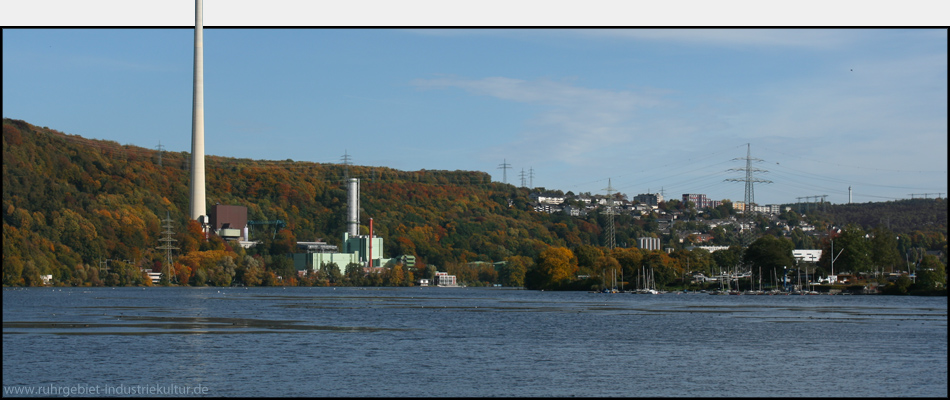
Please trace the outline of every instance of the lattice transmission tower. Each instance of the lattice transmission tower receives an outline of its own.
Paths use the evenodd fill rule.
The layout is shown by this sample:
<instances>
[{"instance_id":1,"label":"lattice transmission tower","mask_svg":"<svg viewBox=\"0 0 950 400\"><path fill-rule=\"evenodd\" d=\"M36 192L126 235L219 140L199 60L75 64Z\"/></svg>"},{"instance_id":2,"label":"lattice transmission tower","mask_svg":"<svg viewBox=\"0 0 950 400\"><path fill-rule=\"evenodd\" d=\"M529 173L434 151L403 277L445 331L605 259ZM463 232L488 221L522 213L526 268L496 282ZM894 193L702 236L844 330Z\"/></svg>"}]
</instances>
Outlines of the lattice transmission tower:
<instances>
[{"instance_id":1,"label":"lattice transmission tower","mask_svg":"<svg viewBox=\"0 0 950 400\"><path fill-rule=\"evenodd\" d=\"M510 164L506 162L506 159L503 159L503 163L499 165L498 169L502 169L503 171L503 183L507 183L507 170L512 168Z\"/></svg>"},{"instance_id":2,"label":"lattice transmission tower","mask_svg":"<svg viewBox=\"0 0 950 400\"><path fill-rule=\"evenodd\" d=\"M172 242L177 242L177 240L172 238L174 234L172 227L173 220L170 218L170 214L167 212L166 219L161 220L163 221L165 230L161 233L165 236L158 240L163 243L162 246L157 247L157 249L164 250L166 251L165 265L162 271L168 283L172 283L175 275L174 276L172 257L172 250L180 249L172 245Z\"/></svg>"},{"instance_id":3,"label":"lattice transmission tower","mask_svg":"<svg viewBox=\"0 0 950 400\"><path fill-rule=\"evenodd\" d=\"M606 244L609 249L612 249L616 247L615 237L614 214L613 206L614 202L613 196L614 188L612 188L610 177L608 180L608 187L603 190L607 190L607 206L606 213L607 217Z\"/></svg>"},{"instance_id":4,"label":"lattice transmission tower","mask_svg":"<svg viewBox=\"0 0 950 400\"><path fill-rule=\"evenodd\" d=\"M349 177L349 167L352 163L351 157L352 156L348 155L346 149L344 154L341 158L342 163L344 166L344 183L348 181Z\"/></svg>"},{"instance_id":5,"label":"lattice transmission tower","mask_svg":"<svg viewBox=\"0 0 950 400\"><path fill-rule=\"evenodd\" d=\"M752 167L752 162L762 162L763 160L751 157L751 151L750 144L747 143L747 156L744 158L739 158L733 159L733 161L742 160L746 160L746 166L743 168L733 168L726 171L742 171L746 174L744 178L733 178L725 179L726 182L745 182L745 190L744 197L745 209L743 213L749 227L748 231L742 237L742 241L743 247L748 247L754 234L753 229L755 211L754 192L754 188L753 184L756 182L763 183L772 183L772 181L757 178L753 177L755 173L764 173L769 171Z\"/></svg>"}]
</instances>

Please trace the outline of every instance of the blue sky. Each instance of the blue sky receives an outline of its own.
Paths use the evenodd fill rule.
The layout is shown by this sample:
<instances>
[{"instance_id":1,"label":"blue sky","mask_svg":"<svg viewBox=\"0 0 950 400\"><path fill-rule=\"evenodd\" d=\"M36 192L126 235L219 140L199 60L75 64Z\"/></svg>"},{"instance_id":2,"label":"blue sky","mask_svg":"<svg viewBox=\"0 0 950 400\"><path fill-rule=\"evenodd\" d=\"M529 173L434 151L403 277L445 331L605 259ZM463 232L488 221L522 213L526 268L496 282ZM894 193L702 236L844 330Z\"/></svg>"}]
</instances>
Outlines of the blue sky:
<instances>
[{"instance_id":1,"label":"blue sky","mask_svg":"<svg viewBox=\"0 0 950 400\"><path fill-rule=\"evenodd\" d=\"M921 193L947 193L947 30L941 29L430 29L424 27L372 29L221 29L220 10L204 3L205 122L206 154L252 159L339 162L346 152L355 164L410 170L476 170L490 173L495 181L503 181L502 162L510 164L506 182L521 186L520 172L534 171L534 187L604 194L608 185L630 196L663 190L669 199L685 193L704 193L714 199L743 200L743 184L723 180L741 177L748 143L761 179L773 181L754 185L757 203L793 203L797 197L824 195L833 203L847 203L849 185L855 202L886 201ZM190 151L193 44L193 8L184 7L185 20L144 24L168 29L4 29L3 34L3 115L72 134L152 148L160 143L169 151Z\"/></svg>"}]
</instances>

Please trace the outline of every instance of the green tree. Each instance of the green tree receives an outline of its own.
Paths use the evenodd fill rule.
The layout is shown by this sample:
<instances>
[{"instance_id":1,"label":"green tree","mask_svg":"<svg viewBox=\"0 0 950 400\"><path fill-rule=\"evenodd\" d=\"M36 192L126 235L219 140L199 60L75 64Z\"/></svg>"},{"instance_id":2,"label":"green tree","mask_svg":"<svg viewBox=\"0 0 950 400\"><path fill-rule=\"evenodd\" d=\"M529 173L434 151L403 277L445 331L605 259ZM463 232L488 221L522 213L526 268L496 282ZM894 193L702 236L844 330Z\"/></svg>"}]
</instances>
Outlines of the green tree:
<instances>
[{"instance_id":1,"label":"green tree","mask_svg":"<svg viewBox=\"0 0 950 400\"><path fill-rule=\"evenodd\" d=\"M207 273L206 269L200 268L196 270L192 278L194 286L206 286L209 278Z\"/></svg>"},{"instance_id":2,"label":"green tree","mask_svg":"<svg viewBox=\"0 0 950 400\"><path fill-rule=\"evenodd\" d=\"M912 284L911 279L905 275L901 275L896 281L887 285L883 290L883 294L890 294L894 295L901 294L907 294Z\"/></svg>"},{"instance_id":3,"label":"green tree","mask_svg":"<svg viewBox=\"0 0 950 400\"><path fill-rule=\"evenodd\" d=\"M210 275L211 280L215 286L230 286L236 274L236 265L233 260L233 258L229 256L225 256L218 260Z\"/></svg>"},{"instance_id":4,"label":"green tree","mask_svg":"<svg viewBox=\"0 0 950 400\"><path fill-rule=\"evenodd\" d=\"M20 257L12 257L8 258L4 257L3 264L3 285L20 286L23 282L22 274L23 270L23 263Z\"/></svg>"},{"instance_id":5,"label":"green tree","mask_svg":"<svg viewBox=\"0 0 950 400\"><path fill-rule=\"evenodd\" d=\"M253 257L245 254L243 265L237 269L236 274L237 278L247 286L257 286L261 285L263 276L263 270L261 266L261 262Z\"/></svg>"},{"instance_id":6,"label":"green tree","mask_svg":"<svg viewBox=\"0 0 950 400\"><path fill-rule=\"evenodd\" d=\"M366 283L365 275L363 271L363 267L357 263L349 263L346 267L345 272L345 276L344 280L348 285L353 286L364 286Z\"/></svg>"},{"instance_id":7,"label":"green tree","mask_svg":"<svg viewBox=\"0 0 950 400\"><path fill-rule=\"evenodd\" d=\"M506 258L506 262L502 267L499 273L499 279L502 285L510 287L523 287L525 284L525 275L527 270L533 266L533 260L529 257L517 255L519 256L511 256Z\"/></svg>"},{"instance_id":8,"label":"green tree","mask_svg":"<svg viewBox=\"0 0 950 400\"><path fill-rule=\"evenodd\" d=\"M758 239L749 245L745 252L743 259L745 264L752 267L755 270L760 267L766 276L783 276L785 267L792 268L795 264L795 260L792 253L793 247L793 243L787 239L770 236L763 236Z\"/></svg>"},{"instance_id":9,"label":"green tree","mask_svg":"<svg viewBox=\"0 0 950 400\"><path fill-rule=\"evenodd\" d=\"M581 270L588 273L592 272L596 264L597 260L603 256L603 252L599 247L588 245L580 245L574 249L573 253L576 257L578 266Z\"/></svg>"},{"instance_id":10,"label":"green tree","mask_svg":"<svg viewBox=\"0 0 950 400\"><path fill-rule=\"evenodd\" d=\"M836 273L848 272L856 274L862 272L869 272L871 269L871 262L869 241L864 232L861 228L852 224L848 224L837 236L832 238L835 252L834 269ZM827 270L831 270L831 241L824 241L822 249L822 255L819 261L819 265Z\"/></svg>"},{"instance_id":11,"label":"green tree","mask_svg":"<svg viewBox=\"0 0 950 400\"><path fill-rule=\"evenodd\" d=\"M334 262L326 263L320 266L320 270L324 277L332 284L336 285L342 282L343 275L340 270L339 266Z\"/></svg>"},{"instance_id":12,"label":"green tree","mask_svg":"<svg viewBox=\"0 0 950 400\"><path fill-rule=\"evenodd\" d=\"M715 251L711 254L712 262L720 269L727 270L733 268L741 263L743 254L741 246L737 245L732 245L727 249ZM709 271L712 272L719 272L717 271Z\"/></svg>"},{"instance_id":13,"label":"green tree","mask_svg":"<svg viewBox=\"0 0 950 400\"><path fill-rule=\"evenodd\" d=\"M928 254L923 256L923 260L917 270L917 279L916 286L925 289L932 289L946 286L946 278L947 278L945 265L939 261L938 257Z\"/></svg>"},{"instance_id":14,"label":"green tree","mask_svg":"<svg viewBox=\"0 0 950 400\"><path fill-rule=\"evenodd\" d=\"M871 258L872 263L881 271L893 271L895 266L899 266L902 260L897 248L897 237L895 233L881 226L877 226L871 233L873 235L870 242Z\"/></svg>"},{"instance_id":15,"label":"green tree","mask_svg":"<svg viewBox=\"0 0 950 400\"><path fill-rule=\"evenodd\" d=\"M24 282L26 286L42 286L43 282L41 276L41 271L36 265L35 260L30 260L26 262L26 263L22 271L22 277Z\"/></svg>"},{"instance_id":16,"label":"green tree","mask_svg":"<svg viewBox=\"0 0 950 400\"><path fill-rule=\"evenodd\" d=\"M296 271L293 262L293 260L285 255L281 254L282 255L274 255L270 257L270 262L266 266L268 270L274 272L279 277L285 280L296 276Z\"/></svg>"}]
</instances>

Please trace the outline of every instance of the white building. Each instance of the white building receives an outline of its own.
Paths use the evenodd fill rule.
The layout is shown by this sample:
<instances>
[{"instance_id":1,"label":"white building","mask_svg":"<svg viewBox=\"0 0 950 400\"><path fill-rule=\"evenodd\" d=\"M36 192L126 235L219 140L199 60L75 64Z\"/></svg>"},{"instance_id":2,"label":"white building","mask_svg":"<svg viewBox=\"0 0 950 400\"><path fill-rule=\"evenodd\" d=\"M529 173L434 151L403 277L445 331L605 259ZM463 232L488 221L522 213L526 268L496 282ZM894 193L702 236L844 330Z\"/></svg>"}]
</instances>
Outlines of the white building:
<instances>
[{"instance_id":1,"label":"white building","mask_svg":"<svg viewBox=\"0 0 950 400\"><path fill-rule=\"evenodd\" d=\"M693 247L687 249L702 249L712 253L716 251L724 250L728 250L729 246L691 246Z\"/></svg>"},{"instance_id":2,"label":"white building","mask_svg":"<svg viewBox=\"0 0 950 400\"><path fill-rule=\"evenodd\" d=\"M565 197L549 193L532 193L528 196L534 201L542 204L559 205L565 201Z\"/></svg>"},{"instance_id":3,"label":"white building","mask_svg":"<svg viewBox=\"0 0 950 400\"><path fill-rule=\"evenodd\" d=\"M816 263L820 259L822 254L822 250L818 249L793 249L793 256L797 262L805 262Z\"/></svg>"},{"instance_id":4,"label":"white building","mask_svg":"<svg viewBox=\"0 0 950 400\"><path fill-rule=\"evenodd\" d=\"M435 286L454 287L458 286L455 275L450 275L446 272L436 272L436 275L434 281Z\"/></svg>"},{"instance_id":5,"label":"white building","mask_svg":"<svg viewBox=\"0 0 950 400\"><path fill-rule=\"evenodd\" d=\"M660 250L660 239L651 237L642 237L638 239L638 247L642 249L649 250Z\"/></svg>"},{"instance_id":6,"label":"white building","mask_svg":"<svg viewBox=\"0 0 950 400\"><path fill-rule=\"evenodd\" d=\"M770 205L755 205L754 210L755 212L771 214L781 214L781 206L776 204L772 204Z\"/></svg>"}]
</instances>

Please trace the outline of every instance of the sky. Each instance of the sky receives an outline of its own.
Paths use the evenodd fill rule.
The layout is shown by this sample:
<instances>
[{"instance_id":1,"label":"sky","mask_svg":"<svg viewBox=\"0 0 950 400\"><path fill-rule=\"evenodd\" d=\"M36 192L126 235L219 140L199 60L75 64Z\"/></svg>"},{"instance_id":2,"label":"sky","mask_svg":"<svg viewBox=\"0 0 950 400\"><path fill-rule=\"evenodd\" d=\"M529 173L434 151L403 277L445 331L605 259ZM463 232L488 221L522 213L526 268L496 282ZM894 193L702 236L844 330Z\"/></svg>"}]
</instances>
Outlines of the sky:
<instances>
[{"instance_id":1,"label":"sky","mask_svg":"<svg viewBox=\"0 0 950 400\"><path fill-rule=\"evenodd\" d=\"M947 30L909 26L902 28L740 28L718 28L674 28L685 24L671 18L672 28L606 28L585 23L592 10L576 12L583 29L570 24L572 11L538 17L479 19L486 11L472 11L476 20L423 18L407 10L393 10L399 23L342 16L338 21L299 4L289 12L292 28L261 7L236 12L232 2L204 2L204 85L206 154L238 158L341 163L345 153L353 164L408 170L467 170L488 172L494 181L549 189L606 195L608 187L629 196L662 192L666 198L680 198L683 193L702 193L713 199L743 201L747 164L754 168L754 200L760 204L788 204L821 196L835 204L857 203L947 195ZM151 0L135 3L139 9L100 13L94 8L50 13L50 18L4 18L3 43L3 116L75 135L170 151L191 151L194 3L177 0L150 9ZM567 21L540 29L543 21Z\"/></svg>"}]
</instances>

